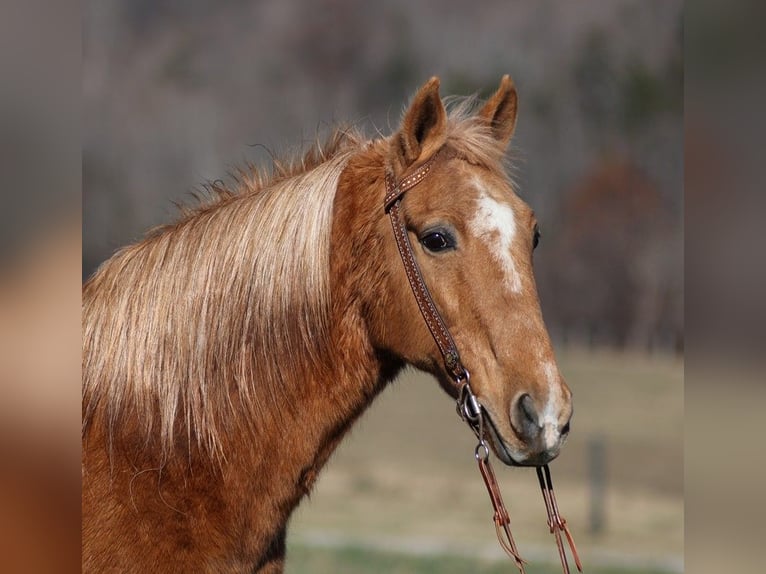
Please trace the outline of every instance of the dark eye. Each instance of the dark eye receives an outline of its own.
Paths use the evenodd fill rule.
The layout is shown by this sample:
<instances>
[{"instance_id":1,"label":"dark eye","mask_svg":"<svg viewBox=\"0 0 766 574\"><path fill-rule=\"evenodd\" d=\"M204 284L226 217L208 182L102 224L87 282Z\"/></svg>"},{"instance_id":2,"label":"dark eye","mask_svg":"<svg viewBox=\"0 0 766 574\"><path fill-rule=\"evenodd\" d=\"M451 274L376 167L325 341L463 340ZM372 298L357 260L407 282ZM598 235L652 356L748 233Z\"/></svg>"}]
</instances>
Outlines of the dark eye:
<instances>
[{"instance_id":1,"label":"dark eye","mask_svg":"<svg viewBox=\"0 0 766 574\"><path fill-rule=\"evenodd\" d=\"M455 242L451 235L445 231L441 230L435 231L426 232L420 239L421 244L427 249L432 252L439 252L455 247Z\"/></svg>"},{"instance_id":2,"label":"dark eye","mask_svg":"<svg viewBox=\"0 0 766 574\"><path fill-rule=\"evenodd\" d=\"M539 243L541 235L539 228L537 224L536 223L534 228L533 235L533 249L537 247Z\"/></svg>"}]
</instances>

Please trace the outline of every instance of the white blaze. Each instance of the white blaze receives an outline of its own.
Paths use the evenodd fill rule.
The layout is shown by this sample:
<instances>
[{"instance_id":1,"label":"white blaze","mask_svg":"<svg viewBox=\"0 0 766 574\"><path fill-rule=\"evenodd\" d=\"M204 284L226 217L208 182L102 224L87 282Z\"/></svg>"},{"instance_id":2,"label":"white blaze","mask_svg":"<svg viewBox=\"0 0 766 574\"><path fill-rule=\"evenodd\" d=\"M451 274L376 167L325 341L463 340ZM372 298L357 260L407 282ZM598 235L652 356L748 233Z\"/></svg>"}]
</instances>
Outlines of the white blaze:
<instances>
[{"instance_id":1,"label":"white blaze","mask_svg":"<svg viewBox=\"0 0 766 574\"><path fill-rule=\"evenodd\" d=\"M511 251L512 243L516 233L516 224L513 211L510 206L501 203L488 195L481 184L476 182L480 193L477 200L476 211L469 224L470 228L478 237L486 242L494 258L500 265L504 273L504 285L512 292L521 292L521 281L514 262Z\"/></svg>"},{"instance_id":2,"label":"white blaze","mask_svg":"<svg viewBox=\"0 0 766 574\"><path fill-rule=\"evenodd\" d=\"M558 418L562 407L563 395L559 378L558 368L555 363L551 361L546 361L543 366L544 380L548 382L549 391L547 401L544 408L540 422L544 430L543 440L546 448L550 448L558 442L560 432Z\"/></svg>"}]
</instances>

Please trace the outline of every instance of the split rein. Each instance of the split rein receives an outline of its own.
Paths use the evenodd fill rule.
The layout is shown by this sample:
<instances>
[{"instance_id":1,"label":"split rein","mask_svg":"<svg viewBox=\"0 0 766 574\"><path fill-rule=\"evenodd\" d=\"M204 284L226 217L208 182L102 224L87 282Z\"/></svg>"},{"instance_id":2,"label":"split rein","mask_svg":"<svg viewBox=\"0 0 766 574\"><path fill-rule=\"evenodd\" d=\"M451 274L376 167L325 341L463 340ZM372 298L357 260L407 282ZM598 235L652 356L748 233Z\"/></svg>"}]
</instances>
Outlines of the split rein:
<instances>
[{"instance_id":1,"label":"split rein","mask_svg":"<svg viewBox=\"0 0 766 574\"><path fill-rule=\"evenodd\" d=\"M400 214L400 206L403 195L423 180L429 173L440 150L411 174L396 182L390 170L386 171L385 179L386 193L384 207L390 218L396 242L408 280L422 315L442 355L447 372L453 379L458 391L457 408L458 415L471 429L479 441L475 449L475 457L494 510L494 522L499 543L508 556L513 559L521 574L525 574L524 561L520 556L510 529L510 517L503 500L489 457L489 448L485 438L485 420L486 412L471 389L469 372L462 364L454 341L435 305L417 264L403 219ZM554 492L548 464L535 467L545 504L550 532L554 534L564 574L570 574L562 533L566 538L578 570L582 573L582 567L573 538L568 528L566 520L560 515Z\"/></svg>"}]
</instances>

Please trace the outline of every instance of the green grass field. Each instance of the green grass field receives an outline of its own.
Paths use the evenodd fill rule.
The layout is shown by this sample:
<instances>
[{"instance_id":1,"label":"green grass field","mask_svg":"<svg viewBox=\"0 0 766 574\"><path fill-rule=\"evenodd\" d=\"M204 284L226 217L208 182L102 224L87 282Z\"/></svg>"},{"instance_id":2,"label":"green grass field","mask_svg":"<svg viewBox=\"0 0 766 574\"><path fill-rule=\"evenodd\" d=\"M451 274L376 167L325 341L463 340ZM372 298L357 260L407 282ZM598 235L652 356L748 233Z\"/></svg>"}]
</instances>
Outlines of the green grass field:
<instances>
[{"instance_id":1,"label":"green grass field","mask_svg":"<svg viewBox=\"0 0 766 574\"><path fill-rule=\"evenodd\" d=\"M304 574L320 572L339 574L470 574L507 574L511 572L518 572L511 562L487 561L451 556L415 556L392 552L384 552L352 547L333 549L323 549L303 547L299 545L290 549L286 574ZM663 570L638 568L602 567L587 567L587 574L666 574ZM526 565L527 574L561 574L562 570L561 565L533 564ZM575 572L574 564L570 563L570 568Z\"/></svg>"},{"instance_id":2,"label":"green grass field","mask_svg":"<svg viewBox=\"0 0 766 574\"><path fill-rule=\"evenodd\" d=\"M514 572L513 563L499 561L501 554L496 542L491 508L473 458L474 437L454 413L454 405L431 378L411 371L387 389L360 421L325 468L310 498L302 503L288 528L288 573L392 572ZM683 364L678 358L569 350L558 354L562 371L574 391L575 411L570 438L560 457L551 464L560 510L567 517L588 573L638 573L663 572L656 564L672 564L671 571L681 571L683 547ZM514 535L523 556L530 562L529 574L555 572L555 546L545 523L545 511L533 470L508 468L495 460L495 468L512 521ZM606 529L597 535L589 532L588 440L600 435L606 443Z\"/></svg>"}]
</instances>

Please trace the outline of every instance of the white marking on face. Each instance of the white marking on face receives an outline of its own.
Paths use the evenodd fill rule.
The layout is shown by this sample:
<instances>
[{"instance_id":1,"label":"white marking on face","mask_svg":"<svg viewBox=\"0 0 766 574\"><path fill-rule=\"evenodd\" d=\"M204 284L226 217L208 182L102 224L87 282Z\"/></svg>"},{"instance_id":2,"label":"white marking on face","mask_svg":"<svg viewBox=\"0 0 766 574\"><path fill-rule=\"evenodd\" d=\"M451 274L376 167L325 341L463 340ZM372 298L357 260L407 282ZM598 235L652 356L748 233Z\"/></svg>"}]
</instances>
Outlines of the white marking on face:
<instances>
[{"instance_id":1,"label":"white marking on face","mask_svg":"<svg viewBox=\"0 0 766 574\"><path fill-rule=\"evenodd\" d=\"M480 192L475 213L469 224L470 228L478 237L486 242L494 258L500 265L504 273L504 285L512 292L517 293L521 291L521 281L512 256L511 248L516 232L516 224L513 211L510 206L501 203L488 195L480 181L476 181L476 185Z\"/></svg>"},{"instance_id":2,"label":"white marking on face","mask_svg":"<svg viewBox=\"0 0 766 574\"><path fill-rule=\"evenodd\" d=\"M547 401L543 410L540 422L544 430L543 440L546 448L552 448L559 440L560 435L559 424L559 416L563 402L563 394L557 365L552 361L546 361L543 365L543 375L548 384L549 390Z\"/></svg>"},{"instance_id":3,"label":"white marking on face","mask_svg":"<svg viewBox=\"0 0 766 574\"><path fill-rule=\"evenodd\" d=\"M549 391L547 401L543 410L541 424L549 424L558 425L558 417L561 407L563 397L562 395L558 369L556 364L552 361L546 361L543 365L543 379L547 382Z\"/></svg>"}]
</instances>

